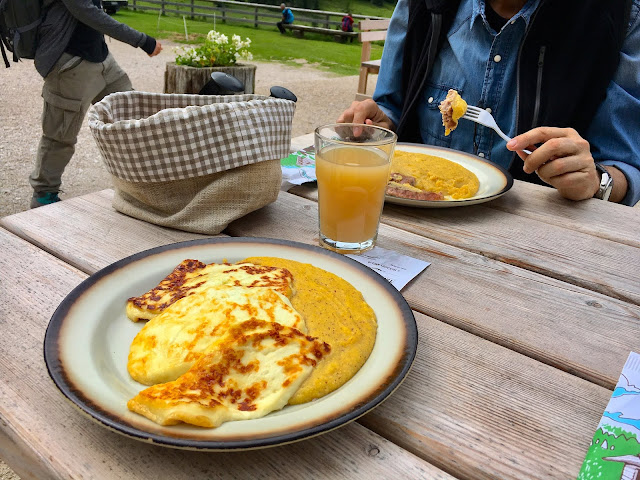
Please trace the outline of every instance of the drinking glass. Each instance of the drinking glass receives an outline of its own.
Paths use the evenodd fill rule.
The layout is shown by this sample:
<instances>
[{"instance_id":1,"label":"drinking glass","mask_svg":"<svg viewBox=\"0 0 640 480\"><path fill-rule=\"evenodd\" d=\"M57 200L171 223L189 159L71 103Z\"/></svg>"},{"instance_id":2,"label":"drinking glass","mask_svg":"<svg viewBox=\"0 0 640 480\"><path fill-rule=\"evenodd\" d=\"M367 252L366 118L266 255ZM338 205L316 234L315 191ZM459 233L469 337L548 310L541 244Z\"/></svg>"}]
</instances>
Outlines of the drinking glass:
<instances>
[{"instance_id":1,"label":"drinking glass","mask_svg":"<svg viewBox=\"0 0 640 480\"><path fill-rule=\"evenodd\" d=\"M319 236L320 244L324 247L340 253L360 253L370 249L375 245L389 175L390 163L397 140L396 134L389 130L375 126L359 124L332 124L318 127L315 131L316 173L318 184Z\"/></svg>"}]
</instances>

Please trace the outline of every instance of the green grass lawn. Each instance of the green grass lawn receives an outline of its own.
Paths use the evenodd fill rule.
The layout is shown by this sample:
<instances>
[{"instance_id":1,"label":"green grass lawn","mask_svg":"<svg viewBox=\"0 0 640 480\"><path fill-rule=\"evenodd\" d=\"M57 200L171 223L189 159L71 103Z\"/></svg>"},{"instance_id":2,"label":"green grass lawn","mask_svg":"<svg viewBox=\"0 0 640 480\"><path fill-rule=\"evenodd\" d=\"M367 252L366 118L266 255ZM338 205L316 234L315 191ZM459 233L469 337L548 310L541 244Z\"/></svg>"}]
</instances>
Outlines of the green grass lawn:
<instances>
[{"instance_id":1,"label":"green grass lawn","mask_svg":"<svg viewBox=\"0 0 640 480\"><path fill-rule=\"evenodd\" d=\"M321 35L305 34L305 38L297 38L289 34L281 35L275 27L262 26L257 28L235 24L224 24L217 21L215 29L227 35L237 34L243 38L248 37L253 41L250 50L256 61L274 61L292 65L299 65L299 61L303 60L321 69L342 75L357 75L359 70L361 46L357 41L353 43L340 43ZM168 15L160 17L155 13L139 12L123 9L114 15L115 19L156 38L167 39L183 43L198 43L200 38L213 28L213 22L187 19L187 30L190 42L186 42L183 21L181 17ZM380 58L382 53L382 45L373 44L372 49L372 59Z\"/></svg>"}]
</instances>

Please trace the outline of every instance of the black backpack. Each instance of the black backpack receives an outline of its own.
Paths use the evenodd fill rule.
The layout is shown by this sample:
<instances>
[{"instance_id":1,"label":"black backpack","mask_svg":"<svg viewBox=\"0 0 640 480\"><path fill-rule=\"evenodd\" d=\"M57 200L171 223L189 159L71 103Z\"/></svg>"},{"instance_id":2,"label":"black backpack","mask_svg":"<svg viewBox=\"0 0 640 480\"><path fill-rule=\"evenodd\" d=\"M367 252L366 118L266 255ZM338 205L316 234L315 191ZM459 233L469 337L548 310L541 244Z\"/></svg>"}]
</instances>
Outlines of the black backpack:
<instances>
[{"instance_id":1,"label":"black backpack","mask_svg":"<svg viewBox=\"0 0 640 480\"><path fill-rule=\"evenodd\" d=\"M37 45L37 35L38 27L43 20L44 14L42 0L0 0L0 47L6 67L10 66L6 53L5 48L13 53L13 60L17 62L20 58L30 59L34 59Z\"/></svg>"}]
</instances>

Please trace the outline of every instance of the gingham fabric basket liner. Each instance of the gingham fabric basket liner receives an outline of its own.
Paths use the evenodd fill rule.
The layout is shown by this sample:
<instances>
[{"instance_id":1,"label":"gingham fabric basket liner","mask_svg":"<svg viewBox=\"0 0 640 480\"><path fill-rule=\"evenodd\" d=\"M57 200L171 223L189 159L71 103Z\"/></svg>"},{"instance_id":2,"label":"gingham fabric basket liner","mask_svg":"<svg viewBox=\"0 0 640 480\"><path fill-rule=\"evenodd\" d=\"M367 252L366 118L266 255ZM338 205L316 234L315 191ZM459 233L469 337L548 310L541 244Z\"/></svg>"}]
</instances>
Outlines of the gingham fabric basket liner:
<instances>
[{"instance_id":1,"label":"gingham fabric basket liner","mask_svg":"<svg viewBox=\"0 0 640 480\"><path fill-rule=\"evenodd\" d=\"M89 125L109 172L116 177L133 182L157 182L186 179L203 176L262 161L283 158L289 154L292 121L296 103L287 100L250 94L221 96L166 94L130 91L112 94L92 106L89 112Z\"/></svg>"}]
</instances>

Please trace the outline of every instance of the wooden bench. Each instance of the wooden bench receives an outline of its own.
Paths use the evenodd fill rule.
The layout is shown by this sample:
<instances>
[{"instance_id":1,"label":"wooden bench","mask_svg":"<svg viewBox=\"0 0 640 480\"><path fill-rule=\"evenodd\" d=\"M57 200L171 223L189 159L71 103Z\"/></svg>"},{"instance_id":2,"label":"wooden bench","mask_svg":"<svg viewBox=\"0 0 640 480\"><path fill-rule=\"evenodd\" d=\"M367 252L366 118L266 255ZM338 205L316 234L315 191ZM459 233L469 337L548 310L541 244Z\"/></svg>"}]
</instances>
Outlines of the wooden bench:
<instances>
[{"instance_id":1,"label":"wooden bench","mask_svg":"<svg viewBox=\"0 0 640 480\"><path fill-rule=\"evenodd\" d=\"M316 27L304 25L294 24L283 24L284 28L292 31L295 35L302 38L305 32L323 34L332 36L338 40L340 40L351 37L358 37L358 32L345 32L339 29L335 29L320 27Z\"/></svg>"},{"instance_id":2,"label":"wooden bench","mask_svg":"<svg viewBox=\"0 0 640 480\"><path fill-rule=\"evenodd\" d=\"M357 93L362 96L366 95L367 82L369 74L378 74L380 67L380 60L371 60L371 42L385 40L390 19L385 19L381 20L364 20L359 23L359 38L362 44L360 73Z\"/></svg>"}]
</instances>

